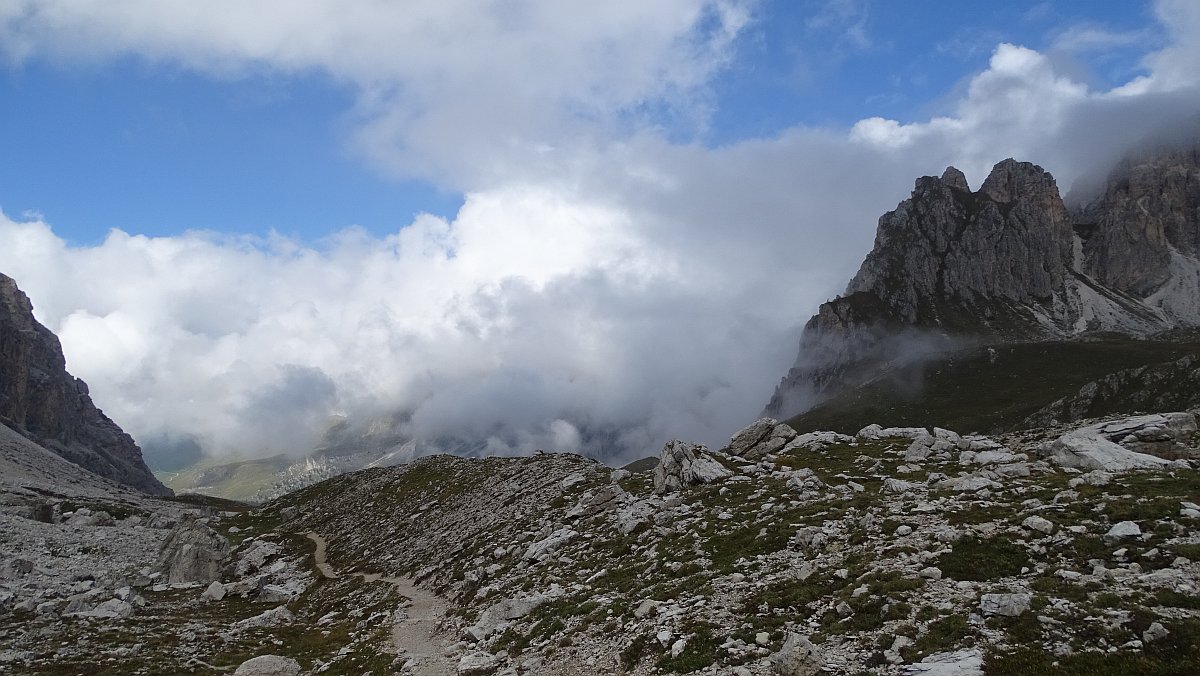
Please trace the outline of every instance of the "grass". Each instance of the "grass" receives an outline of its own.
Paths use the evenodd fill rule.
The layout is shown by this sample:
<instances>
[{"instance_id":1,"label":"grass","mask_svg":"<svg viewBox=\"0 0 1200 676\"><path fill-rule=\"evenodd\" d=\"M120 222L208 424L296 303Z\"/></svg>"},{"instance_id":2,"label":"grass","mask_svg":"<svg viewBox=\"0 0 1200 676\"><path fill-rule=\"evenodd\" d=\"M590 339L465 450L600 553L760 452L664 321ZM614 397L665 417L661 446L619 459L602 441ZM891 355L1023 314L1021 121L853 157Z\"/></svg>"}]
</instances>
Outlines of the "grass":
<instances>
[{"instance_id":1,"label":"grass","mask_svg":"<svg viewBox=\"0 0 1200 676\"><path fill-rule=\"evenodd\" d=\"M952 650L963 646L972 633L965 616L956 613L945 616L931 623L923 634L919 635L913 644L902 649L902 654L906 661L912 662L917 661L928 655Z\"/></svg>"},{"instance_id":2,"label":"grass","mask_svg":"<svg viewBox=\"0 0 1200 676\"><path fill-rule=\"evenodd\" d=\"M963 538L954 544L951 551L940 556L937 565L946 577L957 580L982 581L994 580L1020 574L1022 567L1030 565L1030 555L1024 547L998 538L976 538Z\"/></svg>"},{"instance_id":3,"label":"grass","mask_svg":"<svg viewBox=\"0 0 1200 676\"><path fill-rule=\"evenodd\" d=\"M679 655L675 657L668 655L659 660L656 666L660 672L677 673L691 673L712 665L723 656L720 646L720 641L714 636L710 627L703 625L693 625L687 629L694 634L688 639L685 647Z\"/></svg>"},{"instance_id":4,"label":"grass","mask_svg":"<svg viewBox=\"0 0 1200 676\"><path fill-rule=\"evenodd\" d=\"M1085 384L1120 370L1168 362L1195 353L1200 347L1193 343L1155 342L1113 337L1105 340L1048 342L993 345L996 356L994 363L984 346L944 355L934 361L893 369L865 384L846 391L815 408L785 421L798 430L833 430L851 435L869 423L903 426L942 426L962 432L986 432L1010 429L1055 400L1074 394ZM1132 403L1117 396L1084 413L1089 418L1136 408Z\"/></svg>"},{"instance_id":5,"label":"grass","mask_svg":"<svg viewBox=\"0 0 1200 676\"><path fill-rule=\"evenodd\" d=\"M1191 618L1176 622L1163 622L1170 632L1167 637L1146 646L1142 652L1081 652L1065 657L1057 657L1036 646L1023 646L1013 651L989 654L985 662L985 673L989 676L1024 676L1030 674L1054 674L1064 676L1126 676L1133 673L1142 676L1193 676L1200 661L1200 619Z\"/></svg>"}]
</instances>

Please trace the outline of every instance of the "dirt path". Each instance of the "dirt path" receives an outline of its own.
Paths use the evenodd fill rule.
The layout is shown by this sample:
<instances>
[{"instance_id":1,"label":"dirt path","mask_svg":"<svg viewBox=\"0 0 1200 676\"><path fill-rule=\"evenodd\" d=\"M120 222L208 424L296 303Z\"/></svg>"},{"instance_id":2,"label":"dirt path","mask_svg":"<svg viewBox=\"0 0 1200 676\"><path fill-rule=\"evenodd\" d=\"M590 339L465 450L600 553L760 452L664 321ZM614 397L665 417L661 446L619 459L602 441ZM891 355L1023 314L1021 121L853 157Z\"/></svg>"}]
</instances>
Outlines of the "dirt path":
<instances>
[{"instance_id":1,"label":"dirt path","mask_svg":"<svg viewBox=\"0 0 1200 676\"><path fill-rule=\"evenodd\" d=\"M416 676L453 676L457 673L456 662L445 655L445 650L452 642L449 637L439 632L438 625L446 613L446 604L437 596L415 585L409 577L383 577L377 573L353 573L368 582L382 581L392 585L401 595L410 600L410 604L395 613L392 634L392 644L399 651L418 662L412 673ZM319 571L325 578L336 579L340 575L326 560L326 543L323 537L314 532L308 532L307 537L315 542L314 560Z\"/></svg>"}]
</instances>

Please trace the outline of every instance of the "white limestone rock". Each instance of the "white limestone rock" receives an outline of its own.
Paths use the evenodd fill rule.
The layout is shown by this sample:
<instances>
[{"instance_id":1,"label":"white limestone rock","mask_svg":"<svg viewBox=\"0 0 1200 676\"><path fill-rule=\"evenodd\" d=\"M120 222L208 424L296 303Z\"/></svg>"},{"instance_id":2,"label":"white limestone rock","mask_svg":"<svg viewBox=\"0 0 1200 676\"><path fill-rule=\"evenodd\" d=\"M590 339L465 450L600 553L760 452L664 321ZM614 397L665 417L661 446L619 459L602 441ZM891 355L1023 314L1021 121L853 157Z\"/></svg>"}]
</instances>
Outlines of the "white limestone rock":
<instances>
[{"instance_id":1,"label":"white limestone rock","mask_svg":"<svg viewBox=\"0 0 1200 676\"><path fill-rule=\"evenodd\" d=\"M815 647L806 637L794 632L788 632L780 651L771 656L771 662L774 673L780 676L815 676L821 672L825 665L824 661L818 654Z\"/></svg>"},{"instance_id":2,"label":"white limestone rock","mask_svg":"<svg viewBox=\"0 0 1200 676\"><path fill-rule=\"evenodd\" d=\"M301 666L297 661L291 658L274 655L261 655L242 662L234 672L234 676L298 676L301 671Z\"/></svg>"},{"instance_id":3,"label":"white limestone rock","mask_svg":"<svg viewBox=\"0 0 1200 676\"><path fill-rule=\"evenodd\" d=\"M229 541L200 520L184 521L174 529L164 542L159 552L157 569L162 572L168 583L197 582L206 584L220 578L222 565L231 550Z\"/></svg>"},{"instance_id":4,"label":"white limestone rock","mask_svg":"<svg viewBox=\"0 0 1200 676\"><path fill-rule=\"evenodd\" d=\"M1054 523L1042 517L1035 515L1028 517L1022 522L1022 526L1027 529L1048 535L1053 533L1055 529Z\"/></svg>"},{"instance_id":5,"label":"white limestone rock","mask_svg":"<svg viewBox=\"0 0 1200 676\"><path fill-rule=\"evenodd\" d=\"M477 641L485 640L497 631L502 623L527 616L531 612L555 598L549 595L534 591L534 593L507 599L493 605L482 612L475 624L467 629L467 633Z\"/></svg>"},{"instance_id":6,"label":"white limestone rock","mask_svg":"<svg viewBox=\"0 0 1200 676\"><path fill-rule=\"evenodd\" d=\"M225 585L218 581L213 581L202 594L202 598L206 600L219 601L223 599L227 593Z\"/></svg>"},{"instance_id":7,"label":"white limestone rock","mask_svg":"<svg viewBox=\"0 0 1200 676\"><path fill-rule=\"evenodd\" d=\"M1112 526L1108 532L1104 536L1106 539L1115 540L1132 537L1139 537L1143 534L1140 527L1136 522L1130 521L1122 521Z\"/></svg>"},{"instance_id":8,"label":"white limestone rock","mask_svg":"<svg viewBox=\"0 0 1200 676\"><path fill-rule=\"evenodd\" d=\"M253 628L279 626L290 624L295 621L295 617L286 606L279 606L252 617L233 623L230 630L235 633Z\"/></svg>"},{"instance_id":9,"label":"white limestone rock","mask_svg":"<svg viewBox=\"0 0 1200 676\"><path fill-rule=\"evenodd\" d=\"M560 484L563 491L568 491L578 485L586 482L588 477L582 472L574 472L563 478Z\"/></svg>"},{"instance_id":10,"label":"white limestone rock","mask_svg":"<svg viewBox=\"0 0 1200 676\"><path fill-rule=\"evenodd\" d=\"M531 544L527 549L523 557L527 561L535 561L544 555L553 551L578 536L578 532L569 528L562 528L553 532L547 537Z\"/></svg>"},{"instance_id":11,"label":"white limestone rock","mask_svg":"<svg viewBox=\"0 0 1200 676\"><path fill-rule=\"evenodd\" d=\"M1056 440L1042 447L1040 451L1044 457L1066 467L1088 471L1093 470L1101 470L1118 473L1138 469L1160 469L1170 465L1170 461L1150 455L1130 450L1110 440L1106 435L1114 423L1102 423L1081 428L1064 434Z\"/></svg>"},{"instance_id":12,"label":"white limestone rock","mask_svg":"<svg viewBox=\"0 0 1200 676\"><path fill-rule=\"evenodd\" d=\"M740 456L766 438L771 431L779 424L776 419L765 417L757 420L739 431L732 436L727 451L731 455Z\"/></svg>"},{"instance_id":13,"label":"white limestone rock","mask_svg":"<svg viewBox=\"0 0 1200 676\"><path fill-rule=\"evenodd\" d=\"M918 488L919 484L889 477L885 479L881 487L881 492L901 495L912 492Z\"/></svg>"},{"instance_id":14,"label":"white limestone rock","mask_svg":"<svg viewBox=\"0 0 1200 676\"><path fill-rule=\"evenodd\" d=\"M1155 642L1167 637L1171 633L1160 623L1155 620L1142 634L1142 639L1147 644Z\"/></svg>"},{"instance_id":15,"label":"white limestone rock","mask_svg":"<svg viewBox=\"0 0 1200 676\"><path fill-rule=\"evenodd\" d=\"M854 441L853 437L830 431L817 431L797 435L778 450L780 454L796 451L818 450L828 446L840 443L850 443Z\"/></svg>"},{"instance_id":16,"label":"white limestone rock","mask_svg":"<svg viewBox=\"0 0 1200 676\"><path fill-rule=\"evenodd\" d=\"M921 662L905 666L900 673L904 676L983 676L983 657L980 650L974 648L957 651L941 653L927 656Z\"/></svg>"},{"instance_id":17,"label":"white limestone rock","mask_svg":"<svg viewBox=\"0 0 1200 676\"><path fill-rule=\"evenodd\" d=\"M983 594L980 599L980 611L985 616L999 616L1016 617L1028 611L1032 600L1032 595L1027 593L1000 593L998 594Z\"/></svg>"},{"instance_id":18,"label":"white limestone rock","mask_svg":"<svg viewBox=\"0 0 1200 676\"><path fill-rule=\"evenodd\" d=\"M457 673L461 676L483 676L495 672L501 664L500 658L495 655L486 652L476 651L462 656L457 665Z\"/></svg>"},{"instance_id":19,"label":"white limestone rock","mask_svg":"<svg viewBox=\"0 0 1200 676\"><path fill-rule=\"evenodd\" d=\"M660 454L660 461L655 470L654 479L655 493L664 494L681 490L686 486L714 482L732 476L732 472L707 454L707 447L673 439L665 444Z\"/></svg>"}]
</instances>

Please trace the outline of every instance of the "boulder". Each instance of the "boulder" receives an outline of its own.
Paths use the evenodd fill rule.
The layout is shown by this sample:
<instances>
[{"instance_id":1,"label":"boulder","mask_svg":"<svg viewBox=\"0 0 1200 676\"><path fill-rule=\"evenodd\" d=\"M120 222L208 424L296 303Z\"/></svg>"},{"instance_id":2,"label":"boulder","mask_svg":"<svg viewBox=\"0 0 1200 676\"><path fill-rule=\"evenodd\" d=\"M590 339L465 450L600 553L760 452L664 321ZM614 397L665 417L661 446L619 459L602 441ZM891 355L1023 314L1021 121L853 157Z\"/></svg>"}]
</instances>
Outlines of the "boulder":
<instances>
[{"instance_id":1,"label":"boulder","mask_svg":"<svg viewBox=\"0 0 1200 676\"><path fill-rule=\"evenodd\" d=\"M553 597L538 592L505 600L495 604L483 611L475 624L467 629L467 633L475 640L480 641L485 640L499 629L500 623L524 617L539 607L550 601Z\"/></svg>"},{"instance_id":2,"label":"boulder","mask_svg":"<svg viewBox=\"0 0 1200 676\"><path fill-rule=\"evenodd\" d=\"M788 632L780 651L771 656L771 662L774 673L780 676L816 676L824 669L824 661L817 653L815 648L808 638L794 632Z\"/></svg>"},{"instance_id":3,"label":"boulder","mask_svg":"<svg viewBox=\"0 0 1200 676\"><path fill-rule=\"evenodd\" d=\"M736 454L751 460L757 460L773 454L779 453L798 437L797 432L787 424L779 423L774 426L762 440L738 454Z\"/></svg>"},{"instance_id":4,"label":"boulder","mask_svg":"<svg viewBox=\"0 0 1200 676\"><path fill-rule=\"evenodd\" d=\"M930 435L926 428L918 427L894 427L884 428L877 424L873 424L865 427L856 434L857 438L868 440L876 440L890 438L903 438L916 439Z\"/></svg>"},{"instance_id":5,"label":"boulder","mask_svg":"<svg viewBox=\"0 0 1200 676\"><path fill-rule=\"evenodd\" d=\"M295 659L273 655L261 655L242 662L234 672L234 676L298 676L301 671L301 666Z\"/></svg>"},{"instance_id":6,"label":"boulder","mask_svg":"<svg viewBox=\"0 0 1200 676\"><path fill-rule=\"evenodd\" d=\"M133 608L130 603L114 598L106 601L100 604L93 610L80 614L95 618L108 619L123 619L133 615Z\"/></svg>"},{"instance_id":7,"label":"boulder","mask_svg":"<svg viewBox=\"0 0 1200 676\"><path fill-rule=\"evenodd\" d=\"M285 586L274 584L265 584L260 588L256 597L256 601L267 603L284 604L289 603L297 597L300 593Z\"/></svg>"},{"instance_id":8,"label":"boulder","mask_svg":"<svg viewBox=\"0 0 1200 676\"><path fill-rule=\"evenodd\" d=\"M1142 634L1142 638L1145 643L1149 644L1167 637L1171 633L1160 623L1155 620Z\"/></svg>"},{"instance_id":9,"label":"boulder","mask_svg":"<svg viewBox=\"0 0 1200 676\"><path fill-rule=\"evenodd\" d=\"M213 581L203 593L202 598L206 600L221 601L226 595L227 591L225 585L218 581Z\"/></svg>"},{"instance_id":10,"label":"boulder","mask_svg":"<svg viewBox=\"0 0 1200 676\"><path fill-rule=\"evenodd\" d=\"M6 561L0 565L0 579L9 579L22 577L29 574L34 570L34 566L33 562L27 559L19 558Z\"/></svg>"},{"instance_id":11,"label":"boulder","mask_svg":"<svg viewBox=\"0 0 1200 676\"><path fill-rule=\"evenodd\" d=\"M1122 521L1112 526L1108 532L1104 536L1106 539L1115 540L1128 537L1140 537L1142 534L1140 527L1136 522L1130 521Z\"/></svg>"},{"instance_id":12,"label":"boulder","mask_svg":"<svg viewBox=\"0 0 1200 676\"><path fill-rule=\"evenodd\" d=\"M707 454L707 448L703 445L690 443L678 440L673 440L665 444L660 455L660 461L654 473L655 493L664 494L680 490L686 486L713 482L733 475L733 473Z\"/></svg>"},{"instance_id":13,"label":"boulder","mask_svg":"<svg viewBox=\"0 0 1200 676\"><path fill-rule=\"evenodd\" d=\"M525 560L534 561L538 560L542 555L549 553L578 536L578 532L569 528L563 528L553 532L547 537L531 544L527 549L523 557Z\"/></svg>"},{"instance_id":14,"label":"boulder","mask_svg":"<svg viewBox=\"0 0 1200 676\"><path fill-rule=\"evenodd\" d=\"M477 652L469 653L461 657L457 667L457 673L461 676L481 676L495 672L500 664L500 659L496 656L486 652L478 651Z\"/></svg>"},{"instance_id":15,"label":"boulder","mask_svg":"<svg viewBox=\"0 0 1200 676\"><path fill-rule=\"evenodd\" d=\"M231 628L234 632L242 631L253 628L277 626L290 624L295 621L295 616L288 610L286 606L279 606L257 615L234 623Z\"/></svg>"},{"instance_id":16,"label":"boulder","mask_svg":"<svg viewBox=\"0 0 1200 676\"><path fill-rule=\"evenodd\" d=\"M900 494L910 493L921 485L914 483L889 477L885 479L881 487L881 492L885 493Z\"/></svg>"},{"instance_id":17,"label":"boulder","mask_svg":"<svg viewBox=\"0 0 1200 676\"><path fill-rule=\"evenodd\" d=\"M1170 461L1151 455L1130 450L1111 440L1106 436L1109 424L1099 424L1081 428L1064 434L1056 440L1042 447L1039 452L1043 457L1066 467L1088 471L1093 470L1103 470L1107 472L1122 472L1139 469L1160 469L1169 465Z\"/></svg>"},{"instance_id":18,"label":"boulder","mask_svg":"<svg viewBox=\"0 0 1200 676\"><path fill-rule=\"evenodd\" d=\"M996 616L1017 617L1029 610L1032 597L1029 593L999 593L995 594L982 594L980 601L980 611L985 616Z\"/></svg>"},{"instance_id":19,"label":"boulder","mask_svg":"<svg viewBox=\"0 0 1200 676\"><path fill-rule=\"evenodd\" d=\"M918 663L905 666L902 671L903 676L983 676L983 660L981 651L973 648L952 652L940 653L928 656Z\"/></svg>"},{"instance_id":20,"label":"boulder","mask_svg":"<svg viewBox=\"0 0 1200 676\"><path fill-rule=\"evenodd\" d=\"M837 443L849 443L854 441L853 437L830 431L816 431L797 435L777 452L784 453L797 450L818 450Z\"/></svg>"},{"instance_id":21,"label":"boulder","mask_svg":"<svg viewBox=\"0 0 1200 676\"><path fill-rule=\"evenodd\" d=\"M586 475L582 472L574 472L561 480L560 484L563 491L568 491L578 485L585 483L587 479Z\"/></svg>"},{"instance_id":22,"label":"boulder","mask_svg":"<svg viewBox=\"0 0 1200 676\"><path fill-rule=\"evenodd\" d=\"M765 417L757 420L739 431L732 436L727 451L731 455L740 456L766 438L779 423L773 418Z\"/></svg>"},{"instance_id":23,"label":"boulder","mask_svg":"<svg viewBox=\"0 0 1200 676\"><path fill-rule=\"evenodd\" d=\"M1022 526L1027 529L1049 535L1054 531L1055 527L1054 523L1042 517L1035 515L1028 517L1022 522Z\"/></svg>"},{"instance_id":24,"label":"boulder","mask_svg":"<svg viewBox=\"0 0 1200 676\"><path fill-rule=\"evenodd\" d=\"M282 550L278 544L265 540L255 540L243 549L238 558L234 573L236 577L244 577L262 568L267 561L279 555Z\"/></svg>"},{"instance_id":25,"label":"boulder","mask_svg":"<svg viewBox=\"0 0 1200 676\"><path fill-rule=\"evenodd\" d=\"M620 503L620 498L625 495L625 491L615 484L609 484L584 495L576 506L565 515L569 519L584 518L617 508Z\"/></svg>"},{"instance_id":26,"label":"boulder","mask_svg":"<svg viewBox=\"0 0 1200 676\"><path fill-rule=\"evenodd\" d=\"M228 557L231 549L228 540L202 522L195 520L188 520L175 527L161 546L156 567L164 576L168 583L196 582L209 583L220 578L224 560Z\"/></svg>"}]
</instances>

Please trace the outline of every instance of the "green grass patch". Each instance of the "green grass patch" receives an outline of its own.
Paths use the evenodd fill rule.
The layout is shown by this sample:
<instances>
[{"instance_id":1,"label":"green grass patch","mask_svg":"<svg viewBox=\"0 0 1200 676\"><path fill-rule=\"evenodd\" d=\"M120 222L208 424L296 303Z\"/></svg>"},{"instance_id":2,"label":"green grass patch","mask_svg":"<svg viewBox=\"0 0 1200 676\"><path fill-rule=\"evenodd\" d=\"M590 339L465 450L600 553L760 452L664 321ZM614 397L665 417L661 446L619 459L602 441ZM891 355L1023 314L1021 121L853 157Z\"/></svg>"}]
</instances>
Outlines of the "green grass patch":
<instances>
[{"instance_id":1,"label":"green grass patch","mask_svg":"<svg viewBox=\"0 0 1200 676\"><path fill-rule=\"evenodd\" d=\"M955 580L986 581L1019 575L1022 567L1031 565L1029 552L1022 546L999 538L964 538L953 544L952 550L940 556L937 564L945 576Z\"/></svg>"}]
</instances>

